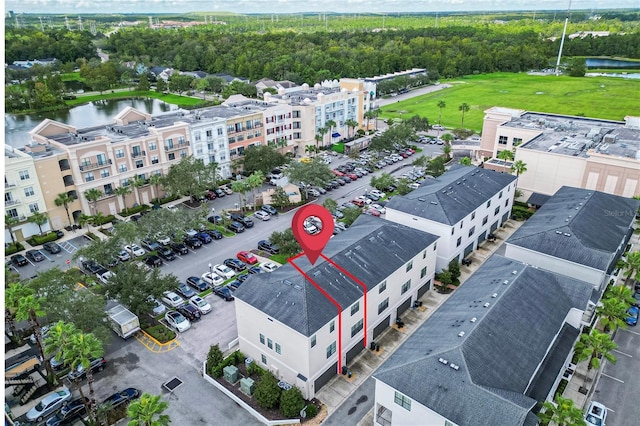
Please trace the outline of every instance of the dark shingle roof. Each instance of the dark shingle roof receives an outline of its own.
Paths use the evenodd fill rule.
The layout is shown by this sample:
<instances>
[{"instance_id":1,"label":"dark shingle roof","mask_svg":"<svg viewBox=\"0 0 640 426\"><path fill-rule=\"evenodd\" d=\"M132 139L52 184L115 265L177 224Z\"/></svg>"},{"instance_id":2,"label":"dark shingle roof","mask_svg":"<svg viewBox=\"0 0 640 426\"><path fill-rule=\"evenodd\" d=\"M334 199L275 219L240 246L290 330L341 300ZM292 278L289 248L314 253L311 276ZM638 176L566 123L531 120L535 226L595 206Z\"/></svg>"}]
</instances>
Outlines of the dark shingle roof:
<instances>
[{"instance_id":1,"label":"dark shingle roof","mask_svg":"<svg viewBox=\"0 0 640 426\"><path fill-rule=\"evenodd\" d=\"M528 396L531 379L538 374L538 367L549 355L548 350L565 324L564 319L571 308L585 309L593 288L589 284L526 265L494 254L379 368L374 377L454 422L463 425L522 425L530 423L530 411L537 402ZM450 367L451 363L458 366L457 370ZM444 365L439 359L448 360Z\"/></svg>"},{"instance_id":2,"label":"dark shingle roof","mask_svg":"<svg viewBox=\"0 0 640 426\"><path fill-rule=\"evenodd\" d=\"M470 166L457 166L435 179L427 179L420 187L406 195L393 197L386 207L437 222L452 225L456 224L486 202L505 187L516 180L516 176Z\"/></svg>"},{"instance_id":3,"label":"dark shingle roof","mask_svg":"<svg viewBox=\"0 0 640 426\"><path fill-rule=\"evenodd\" d=\"M508 239L506 243L605 271L609 270L617 255L635 217L640 201L595 191L564 186L552 197Z\"/></svg>"},{"instance_id":4,"label":"dark shingle roof","mask_svg":"<svg viewBox=\"0 0 640 426\"><path fill-rule=\"evenodd\" d=\"M381 219L362 215L348 230L337 235L329 241L323 253L367 285L368 290L377 285L436 240L437 236ZM310 336L337 316L337 308L292 266L288 264L271 273L253 275L235 292L235 297L255 307L274 319L283 323L305 336ZM296 264L325 290L344 310L363 296L363 288L321 258L312 266L304 256L295 260Z\"/></svg>"}]
</instances>

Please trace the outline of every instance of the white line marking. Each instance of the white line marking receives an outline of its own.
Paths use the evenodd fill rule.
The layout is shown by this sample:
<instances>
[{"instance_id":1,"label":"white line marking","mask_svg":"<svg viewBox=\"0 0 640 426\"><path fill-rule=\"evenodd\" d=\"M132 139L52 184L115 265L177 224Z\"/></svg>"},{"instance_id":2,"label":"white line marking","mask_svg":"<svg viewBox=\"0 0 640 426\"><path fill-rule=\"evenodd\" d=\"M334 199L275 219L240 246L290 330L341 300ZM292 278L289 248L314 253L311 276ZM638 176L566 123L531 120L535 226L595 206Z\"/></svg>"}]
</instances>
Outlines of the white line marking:
<instances>
[{"instance_id":1,"label":"white line marking","mask_svg":"<svg viewBox=\"0 0 640 426\"><path fill-rule=\"evenodd\" d=\"M623 384L624 384L624 381L621 380L612 376L608 375L604 373L602 373L602 376L604 376L619 382Z\"/></svg>"},{"instance_id":2,"label":"white line marking","mask_svg":"<svg viewBox=\"0 0 640 426\"><path fill-rule=\"evenodd\" d=\"M632 358L633 356L629 354L616 350L613 351L615 352L625 356Z\"/></svg>"}]
</instances>

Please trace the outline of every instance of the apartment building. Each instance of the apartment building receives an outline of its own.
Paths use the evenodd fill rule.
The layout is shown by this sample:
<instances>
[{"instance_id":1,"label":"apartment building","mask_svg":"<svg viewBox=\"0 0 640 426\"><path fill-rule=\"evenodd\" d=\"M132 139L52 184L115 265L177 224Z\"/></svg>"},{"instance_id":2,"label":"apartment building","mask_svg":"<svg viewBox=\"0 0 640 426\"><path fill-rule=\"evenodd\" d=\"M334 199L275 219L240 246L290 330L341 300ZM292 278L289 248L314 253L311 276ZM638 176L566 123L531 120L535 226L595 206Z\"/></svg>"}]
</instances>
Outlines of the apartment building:
<instances>
[{"instance_id":1,"label":"apartment building","mask_svg":"<svg viewBox=\"0 0 640 426\"><path fill-rule=\"evenodd\" d=\"M324 254L345 271L322 259L312 266L304 256L293 260L300 270L288 263L271 273L252 275L235 293L236 315L240 350L264 368L268 368L280 379L300 388L305 398L312 398L316 392L344 367L348 367L352 359L391 324L420 297L430 289L435 270L437 236L384 220L362 215L350 228L331 239L324 250Z\"/></svg>"},{"instance_id":2,"label":"apartment building","mask_svg":"<svg viewBox=\"0 0 640 426\"><path fill-rule=\"evenodd\" d=\"M624 252L633 232L633 226L640 201L601 192L565 186L559 190L505 242L505 256L560 274L579 279L590 284L600 294L604 291L617 262Z\"/></svg>"},{"instance_id":3,"label":"apartment building","mask_svg":"<svg viewBox=\"0 0 640 426\"><path fill-rule=\"evenodd\" d=\"M26 222L30 216L37 212L46 213L46 207L35 166L33 157L24 152L5 144L5 166L4 170L5 178L5 215L16 219L20 222L12 230L17 242L40 232L37 224ZM11 242L12 238L7 229L5 229L5 242ZM47 223L41 227L43 231L49 231L51 226Z\"/></svg>"},{"instance_id":4,"label":"apartment building","mask_svg":"<svg viewBox=\"0 0 640 426\"><path fill-rule=\"evenodd\" d=\"M495 107L485 111L480 152L485 157L493 158L484 163L486 168L502 171L510 170L512 162L504 162L496 158L501 150L515 150L515 160L522 160L528 169L518 178L518 187L527 199L533 194L552 195L564 185L609 193L626 197L640 196L640 117L625 117L625 121L614 121L582 117L559 115Z\"/></svg>"},{"instance_id":5,"label":"apartment building","mask_svg":"<svg viewBox=\"0 0 640 426\"><path fill-rule=\"evenodd\" d=\"M552 397L571 360L573 347L584 324L583 314L592 292L591 285L574 278L546 271L494 254L374 372L375 386L374 424L385 426L401 425L518 426L538 425L534 407Z\"/></svg>"},{"instance_id":6,"label":"apartment building","mask_svg":"<svg viewBox=\"0 0 640 426\"><path fill-rule=\"evenodd\" d=\"M511 175L475 167L458 165L435 179L428 179L415 190L404 196L394 196L386 206L386 219L407 226L439 236L437 270L445 268L452 259L461 260L468 255L493 232L509 218L515 194L517 177Z\"/></svg>"}]
</instances>

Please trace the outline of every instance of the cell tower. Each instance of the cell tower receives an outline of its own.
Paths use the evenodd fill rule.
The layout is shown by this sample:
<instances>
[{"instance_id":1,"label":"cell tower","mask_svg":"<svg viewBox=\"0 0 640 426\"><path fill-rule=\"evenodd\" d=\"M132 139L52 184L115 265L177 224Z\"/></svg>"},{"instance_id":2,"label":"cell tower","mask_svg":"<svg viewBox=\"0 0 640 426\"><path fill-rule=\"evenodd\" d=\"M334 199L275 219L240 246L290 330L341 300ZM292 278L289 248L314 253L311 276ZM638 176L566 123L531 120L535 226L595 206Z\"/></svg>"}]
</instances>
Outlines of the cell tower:
<instances>
[{"instance_id":1,"label":"cell tower","mask_svg":"<svg viewBox=\"0 0 640 426\"><path fill-rule=\"evenodd\" d=\"M70 32L71 28L69 22L68 17L65 16L65 23L67 30L69 30Z\"/></svg>"},{"instance_id":2,"label":"cell tower","mask_svg":"<svg viewBox=\"0 0 640 426\"><path fill-rule=\"evenodd\" d=\"M94 36L97 32L96 25L95 21L91 21L90 26L90 31Z\"/></svg>"},{"instance_id":3,"label":"cell tower","mask_svg":"<svg viewBox=\"0 0 640 426\"><path fill-rule=\"evenodd\" d=\"M153 28L153 19L150 15L149 18L149 28Z\"/></svg>"},{"instance_id":4,"label":"cell tower","mask_svg":"<svg viewBox=\"0 0 640 426\"><path fill-rule=\"evenodd\" d=\"M15 27L19 29L20 28L20 24L18 16L16 14L15 19Z\"/></svg>"},{"instance_id":5,"label":"cell tower","mask_svg":"<svg viewBox=\"0 0 640 426\"><path fill-rule=\"evenodd\" d=\"M566 16L563 31L560 45L558 55L555 71L555 76L559 76L560 71L559 69L564 42L570 13L571 5L572 0L569 0L569 5Z\"/></svg>"},{"instance_id":6,"label":"cell tower","mask_svg":"<svg viewBox=\"0 0 640 426\"><path fill-rule=\"evenodd\" d=\"M82 21L81 16L78 16L78 25L80 30L83 31L84 29L84 27Z\"/></svg>"},{"instance_id":7,"label":"cell tower","mask_svg":"<svg viewBox=\"0 0 640 426\"><path fill-rule=\"evenodd\" d=\"M41 27L41 29L44 33L44 25L42 19L42 17L37 18L39 19Z\"/></svg>"}]
</instances>

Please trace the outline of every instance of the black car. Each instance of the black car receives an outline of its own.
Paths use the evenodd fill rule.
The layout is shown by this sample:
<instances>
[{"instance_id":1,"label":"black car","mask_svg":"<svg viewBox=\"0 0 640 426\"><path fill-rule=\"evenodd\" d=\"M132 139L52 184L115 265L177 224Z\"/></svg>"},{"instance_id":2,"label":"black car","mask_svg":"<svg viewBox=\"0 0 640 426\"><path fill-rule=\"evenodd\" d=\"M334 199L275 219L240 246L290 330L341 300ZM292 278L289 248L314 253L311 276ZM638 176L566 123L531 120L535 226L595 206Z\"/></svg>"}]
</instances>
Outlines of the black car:
<instances>
[{"instance_id":1,"label":"black car","mask_svg":"<svg viewBox=\"0 0 640 426\"><path fill-rule=\"evenodd\" d=\"M207 221L214 224L222 224L223 222L223 221L222 217L218 215L214 215L207 218Z\"/></svg>"},{"instance_id":2,"label":"black car","mask_svg":"<svg viewBox=\"0 0 640 426\"><path fill-rule=\"evenodd\" d=\"M253 220L241 214L234 213L232 214L231 215L231 219L234 221L238 222L244 226L246 228L250 228L254 226Z\"/></svg>"},{"instance_id":3,"label":"black car","mask_svg":"<svg viewBox=\"0 0 640 426\"><path fill-rule=\"evenodd\" d=\"M249 267L248 274L257 274L264 273L263 269L258 266L255 266L250 268Z\"/></svg>"},{"instance_id":4,"label":"black car","mask_svg":"<svg viewBox=\"0 0 640 426\"><path fill-rule=\"evenodd\" d=\"M201 316L201 312L195 307L189 304L185 304L175 309L190 321L200 320Z\"/></svg>"},{"instance_id":5,"label":"black car","mask_svg":"<svg viewBox=\"0 0 640 426\"><path fill-rule=\"evenodd\" d=\"M267 204L261 207L262 210L268 213L273 216L277 215L278 213L276 209L272 206Z\"/></svg>"},{"instance_id":6,"label":"black car","mask_svg":"<svg viewBox=\"0 0 640 426\"><path fill-rule=\"evenodd\" d=\"M220 198L224 197L226 194L222 189L218 188L217 187L214 191L217 197Z\"/></svg>"},{"instance_id":7,"label":"black car","mask_svg":"<svg viewBox=\"0 0 640 426\"><path fill-rule=\"evenodd\" d=\"M342 180L335 178L337 179L332 180L331 182L332 182L338 185L339 186L343 186L347 183L346 182Z\"/></svg>"},{"instance_id":8,"label":"black car","mask_svg":"<svg viewBox=\"0 0 640 426\"><path fill-rule=\"evenodd\" d=\"M68 373L67 378L72 382L74 382L76 378L80 380L86 379L87 371L80 363L75 369ZM101 371L105 368L107 361L102 357L91 360L89 367L92 373Z\"/></svg>"},{"instance_id":9,"label":"black car","mask_svg":"<svg viewBox=\"0 0 640 426\"><path fill-rule=\"evenodd\" d=\"M234 221L230 224L228 225L228 229L236 233L240 233L244 232L245 228L242 224L236 221Z\"/></svg>"},{"instance_id":10,"label":"black car","mask_svg":"<svg viewBox=\"0 0 640 426\"><path fill-rule=\"evenodd\" d=\"M238 290L236 289L239 288L243 281L235 280L228 284L228 288L232 291Z\"/></svg>"},{"instance_id":11,"label":"black car","mask_svg":"<svg viewBox=\"0 0 640 426\"><path fill-rule=\"evenodd\" d=\"M92 275L97 273L101 271L105 268L95 262L91 260L85 260L81 262L81 264L82 268L86 274Z\"/></svg>"},{"instance_id":12,"label":"black car","mask_svg":"<svg viewBox=\"0 0 640 426\"><path fill-rule=\"evenodd\" d=\"M213 289L214 293L221 298L226 301L233 301L234 297L231 292L230 289L224 286L218 286Z\"/></svg>"},{"instance_id":13,"label":"black car","mask_svg":"<svg viewBox=\"0 0 640 426\"><path fill-rule=\"evenodd\" d=\"M245 281L249 278L249 274L247 273L239 275L236 277L237 281L241 282L241 283Z\"/></svg>"},{"instance_id":14,"label":"black car","mask_svg":"<svg viewBox=\"0 0 640 426\"><path fill-rule=\"evenodd\" d=\"M184 239L184 243L190 248L192 249L196 249L202 246L202 242L200 239L193 237L188 237Z\"/></svg>"},{"instance_id":15,"label":"black car","mask_svg":"<svg viewBox=\"0 0 640 426\"><path fill-rule=\"evenodd\" d=\"M377 195L369 193L368 193L364 195L366 196L365 197L373 201L377 201L381 198L377 196Z\"/></svg>"},{"instance_id":16,"label":"black car","mask_svg":"<svg viewBox=\"0 0 640 426\"><path fill-rule=\"evenodd\" d=\"M56 242L47 242L43 244L43 249L52 254L60 253L62 249L61 248Z\"/></svg>"},{"instance_id":17,"label":"black car","mask_svg":"<svg viewBox=\"0 0 640 426\"><path fill-rule=\"evenodd\" d=\"M45 258L43 254L38 250L28 250L26 253L26 257L32 261L35 262L39 262L45 260Z\"/></svg>"},{"instance_id":18,"label":"black car","mask_svg":"<svg viewBox=\"0 0 640 426\"><path fill-rule=\"evenodd\" d=\"M229 259L225 259L223 263L228 267L238 272L243 271L246 269L246 264L243 262L235 258L227 258Z\"/></svg>"},{"instance_id":19,"label":"black car","mask_svg":"<svg viewBox=\"0 0 640 426\"><path fill-rule=\"evenodd\" d=\"M346 176L342 176L337 179L340 180L344 182L345 183L351 183L352 181L352 179L345 175Z\"/></svg>"},{"instance_id":20,"label":"black car","mask_svg":"<svg viewBox=\"0 0 640 426\"><path fill-rule=\"evenodd\" d=\"M149 251L155 251L159 249L161 245L157 242L149 239L143 239L141 242L141 246Z\"/></svg>"},{"instance_id":21,"label":"black car","mask_svg":"<svg viewBox=\"0 0 640 426\"><path fill-rule=\"evenodd\" d=\"M166 261L171 261L176 259L176 255L172 250L171 248L167 247L162 247L158 249L158 255L163 259Z\"/></svg>"},{"instance_id":22,"label":"black car","mask_svg":"<svg viewBox=\"0 0 640 426\"><path fill-rule=\"evenodd\" d=\"M57 426L67 424L71 424L73 420L83 416L86 414L86 409L85 402L89 402L89 398L79 398L72 401L63 406L62 408L55 416L51 417L46 421L45 426Z\"/></svg>"},{"instance_id":23,"label":"black car","mask_svg":"<svg viewBox=\"0 0 640 426\"><path fill-rule=\"evenodd\" d=\"M144 258L144 262L149 266L154 267L158 267L163 265L163 261L162 260L159 256L155 255L150 255Z\"/></svg>"},{"instance_id":24,"label":"black car","mask_svg":"<svg viewBox=\"0 0 640 426\"><path fill-rule=\"evenodd\" d=\"M179 283L179 285L176 289L176 292L187 300L191 298L192 297L197 295L197 293L186 284L184 283Z\"/></svg>"},{"instance_id":25,"label":"black car","mask_svg":"<svg viewBox=\"0 0 640 426\"><path fill-rule=\"evenodd\" d=\"M113 408L129 402L140 397L140 390L133 388L127 388L110 396L103 401L103 403Z\"/></svg>"},{"instance_id":26,"label":"black car","mask_svg":"<svg viewBox=\"0 0 640 426\"><path fill-rule=\"evenodd\" d=\"M172 243L171 242L170 247L174 252L175 253L181 255L185 255L189 253L189 250L185 243Z\"/></svg>"},{"instance_id":27,"label":"black car","mask_svg":"<svg viewBox=\"0 0 640 426\"><path fill-rule=\"evenodd\" d=\"M16 254L11 257L11 259L12 263L16 264L18 266L24 266L28 264L29 263L27 259L21 254Z\"/></svg>"},{"instance_id":28,"label":"black car","mask_svg":"<svg viewBox=\"0 0 640 426\"><path fill-rule=\"evenodd\" d=\"M258 249L261 250L265 251L272 254L276 254L279 253L279 247L268 240L262 240L258 242Z\"/></svg>"},{"instance_id":29,"label":"black car","mask_svg":"<svg viewBox=\"0 0 640 426\"><path fill-rule=\"evenodd\" d=\"M204 281L200 278L195 276L191 276L186 279L187 284L194 288L199 292L203 292L209 288L209 285Z\"/></svg>"},{"instance_id":30,"label":"black car","mask_svg":"<svg viewBox=\"0 0 640 426\"><path fill-rule=\"evenodd\" d=\"M207 234L212 238L216 240L222 239L223 237L222 233L220 231L216 230L204 230L203 232Z\"/></svg>"}]
</instances>

